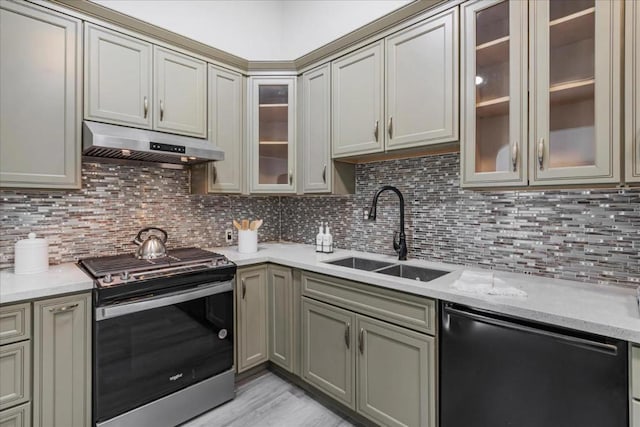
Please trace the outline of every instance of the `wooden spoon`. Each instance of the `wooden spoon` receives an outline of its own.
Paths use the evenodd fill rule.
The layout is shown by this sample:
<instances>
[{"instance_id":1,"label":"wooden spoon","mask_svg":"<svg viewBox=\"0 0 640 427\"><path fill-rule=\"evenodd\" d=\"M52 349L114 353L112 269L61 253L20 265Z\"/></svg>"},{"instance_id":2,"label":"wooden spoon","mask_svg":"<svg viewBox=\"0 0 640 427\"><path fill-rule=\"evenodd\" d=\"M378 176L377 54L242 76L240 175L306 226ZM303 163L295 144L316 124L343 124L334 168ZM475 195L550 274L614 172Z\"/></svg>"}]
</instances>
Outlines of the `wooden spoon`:
<instances>
[{"instance_id":1,"label":"wooden spoon","mask_svg":"<svg viewBox=\"0 0 640 427\"><path fill-rule=\"evenodd\" d=\"M242 229L240 223L234 219L233 222L234 227L238 230L241 230Z\"/></svg>"},{"instance_id":2,"label":"wooden spoon","mask_svg":"<svg viewBox=\"0 0 640 427\"><path fill-rule=\"evenodd\" d=\"M253 222L253 226L252 230L256 230L260 228L260 227L263 223L263 221L261 218L260 220L256 220Z\"/></svg>"},{"instance_id":3,"label":"wooden spoon","mask_svg":"<svg viewBox=\"0 0 640 427\"><path fill-rule=\"evenodd\" d=\"M242 230L248 230L249 228L249 220L244 219L243 221L242 219Z\"/></svg>"}]
</instances>

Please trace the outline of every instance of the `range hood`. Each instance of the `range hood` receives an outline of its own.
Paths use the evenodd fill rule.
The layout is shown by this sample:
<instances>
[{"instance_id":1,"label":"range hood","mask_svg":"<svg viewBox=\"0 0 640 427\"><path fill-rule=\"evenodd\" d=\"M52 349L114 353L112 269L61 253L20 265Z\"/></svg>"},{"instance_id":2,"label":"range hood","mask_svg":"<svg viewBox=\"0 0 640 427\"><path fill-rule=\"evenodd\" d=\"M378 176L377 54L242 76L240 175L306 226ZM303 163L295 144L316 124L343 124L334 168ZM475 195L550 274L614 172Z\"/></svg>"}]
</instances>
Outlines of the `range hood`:
<instances>
[{"instance_id":1,"label":"range hood","mask_svg":"<svg viewBox=\"0 0 640 427\"><path fill-rule=\"evenodd\" d=\"M224 159L224 153L221 149L205 139L184 136L89 121L84 120L83 125L83 155L93 157L186 165L190 165Z\"/></svg>"}]
</instances>

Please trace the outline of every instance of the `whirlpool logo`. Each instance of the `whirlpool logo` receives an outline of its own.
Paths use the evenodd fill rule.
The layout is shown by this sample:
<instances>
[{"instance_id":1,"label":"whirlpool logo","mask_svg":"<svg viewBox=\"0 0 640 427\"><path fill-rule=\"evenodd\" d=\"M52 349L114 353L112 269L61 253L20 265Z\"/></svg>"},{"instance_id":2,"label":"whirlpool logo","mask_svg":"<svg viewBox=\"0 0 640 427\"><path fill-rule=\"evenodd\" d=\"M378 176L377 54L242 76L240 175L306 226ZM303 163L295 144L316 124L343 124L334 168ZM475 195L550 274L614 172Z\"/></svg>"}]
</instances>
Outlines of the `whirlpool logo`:
<instances>
[{"instance_id":1,"label":"whirlpool logo","mask_svg":"<svg viewBox=\"0 0 640 427\"><path fill-rule=\"evenodd\" d=\"M183 373L179 373L170 377L169 378L170 381L175 381L183 377Z\"/></svg>"}]
</instances>

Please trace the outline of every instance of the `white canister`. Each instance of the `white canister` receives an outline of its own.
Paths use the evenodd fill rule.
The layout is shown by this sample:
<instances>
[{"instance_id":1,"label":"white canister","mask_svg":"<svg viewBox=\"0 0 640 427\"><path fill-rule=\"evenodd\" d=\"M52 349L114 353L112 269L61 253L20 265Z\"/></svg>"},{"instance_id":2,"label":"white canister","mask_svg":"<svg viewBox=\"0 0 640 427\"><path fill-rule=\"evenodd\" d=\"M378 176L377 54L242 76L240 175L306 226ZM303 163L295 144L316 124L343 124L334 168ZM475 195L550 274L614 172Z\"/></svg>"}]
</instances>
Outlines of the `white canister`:
<instances>
[{"instance_id":1,"label":"white canister","mask_svg":"<svg viewBox=\"0 0 640 427\"><path fill-rule=\"evenodd\" d=\"M238 252L243 253L253 253L257 252L257 238L258 234L257 230L238 230Z\"/></svg>"},{"instance_id":2,"label":"white canister","mask_svg":"<svg viewBox=\"0 0 640 427\"><path fill-rule=\"evenodd\" d=\"M29 233L28 238L17 241L15 245L15 274L33 274L47 271L49 267L48 242L46 238L36 238L36 233Z\"/></svg>"}]
</instances>

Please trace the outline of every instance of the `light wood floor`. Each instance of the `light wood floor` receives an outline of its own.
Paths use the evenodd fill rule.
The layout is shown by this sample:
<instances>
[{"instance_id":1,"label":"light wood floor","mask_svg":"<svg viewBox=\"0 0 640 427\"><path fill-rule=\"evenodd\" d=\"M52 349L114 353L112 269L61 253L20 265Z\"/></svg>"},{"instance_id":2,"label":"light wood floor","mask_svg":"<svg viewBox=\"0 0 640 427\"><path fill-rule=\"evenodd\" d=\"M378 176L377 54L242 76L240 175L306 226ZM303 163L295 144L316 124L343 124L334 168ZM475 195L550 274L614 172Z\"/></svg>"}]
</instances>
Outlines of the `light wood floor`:
<instances>
[{"instance_id":1,"label":"light wood floor","mask_svg":"<svg viewBox=\"0 0 640 427\"><path fill-rule=\"evenodd\" d=\"M270 372L265 373L237 387L235 399L182 425L182 427L310 427L349 427L353 425L314 400L301 389Z\"/></svg>"}]
</instances>

